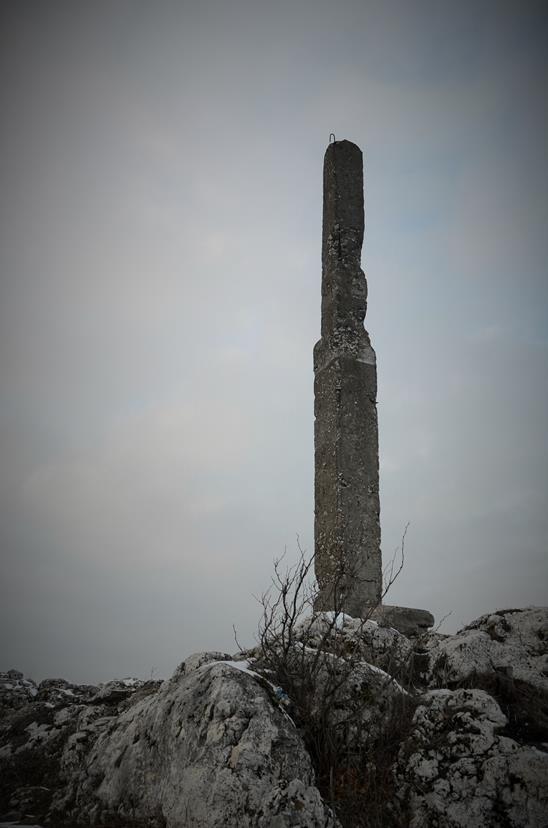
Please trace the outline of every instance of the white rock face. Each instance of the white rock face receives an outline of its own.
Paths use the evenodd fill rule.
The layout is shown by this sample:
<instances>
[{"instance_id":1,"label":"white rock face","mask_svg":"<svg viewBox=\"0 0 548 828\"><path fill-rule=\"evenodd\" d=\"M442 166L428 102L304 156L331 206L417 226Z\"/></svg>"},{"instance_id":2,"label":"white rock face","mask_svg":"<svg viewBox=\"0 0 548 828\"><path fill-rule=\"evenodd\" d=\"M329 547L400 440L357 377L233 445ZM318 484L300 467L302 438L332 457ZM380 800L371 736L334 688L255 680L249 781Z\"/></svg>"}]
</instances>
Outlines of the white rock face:
<instances>
[{"instance_id":1,"label":"white rock face","mask_svg":"<svg viewBox=\"0 0 548 828\"><path fill-rule=\"evenodd\" d=\"M475 674L489 674L498 669L510 674L514 680L519 680L539 689L547 689L548 663L548 608L528 608L519 610L504 610L482 616L455 635L440 639L435 639L431 651L432 679L442 686L463 681Z\"/></svg>"},{"instance_id":2,"label":"white rock face","mask_svg":"<svg viewBox=\"0 0 548 828\"><path fill-rule=\"evenodd\" d=\"M369 664L379 668L397 678L403 673L408 673L414 646L410 640L393 628L379 626L376 621L353 618L343 613L321 612L302 622L296 629L296 638L314 649L320 646L333 629L339 642L337 649L342 652L352 653Z\"/></svg>"},{"instance_id":3,"label":"white rock face","mask_svg":"<svg viewBox=\"0 0 548 828\"><path fill-rule=\"evenodd\" d=\"M218 662L216 652L212 661L204 654L193 656L177 670L173 679L165 682L157 693L139 701L102 729L87 755L85 772L76 772L80 739L78 730L67 746L61 763L68 785L54 803L54 811L69 817L93 824L108 824L123 820L128 824L180 828L227 826L295 826L318 828L337 825L315 787L311 761L292 722L269 694L268 685L228 663Z\"/></svg>"},{"instance_id":4,"label":"white rock face","mask_svg":"<svg viewBox=\"0 0 548 828\"><path fill-rule=\"evenodd\" d=\"M438 825L447 828L497 828L501 825L545 828L548 814L548 754L530 747L523 747L500 733L508 721L494 699L482 690L437 690L426 693L415 713L413 731L400 750L396 773L401 798L410 816L409 825L413 828Z\"/></svg>"}]
</instances>

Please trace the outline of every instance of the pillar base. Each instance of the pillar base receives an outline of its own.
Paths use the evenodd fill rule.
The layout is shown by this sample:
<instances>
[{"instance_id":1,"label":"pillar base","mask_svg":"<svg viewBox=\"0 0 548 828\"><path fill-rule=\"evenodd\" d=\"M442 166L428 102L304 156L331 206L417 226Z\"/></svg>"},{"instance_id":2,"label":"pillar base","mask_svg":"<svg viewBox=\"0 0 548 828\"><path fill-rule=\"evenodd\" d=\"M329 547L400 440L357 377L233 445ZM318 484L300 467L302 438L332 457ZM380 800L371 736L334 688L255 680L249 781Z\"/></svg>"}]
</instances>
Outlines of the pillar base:
<instances>
[{"instance_id":1,"label":"pillar base","mask_svg":"<svg viewBox=\"0 0 548 828\"><path fill-rule=\"evenodd\" d=\"M434 616L427 610L383 604L374 609L371 615L371 620L377 621L380 627L391 627L407 637L415 637L425 633L434 625L435 621Z\"/></svg>"}]
</instances>

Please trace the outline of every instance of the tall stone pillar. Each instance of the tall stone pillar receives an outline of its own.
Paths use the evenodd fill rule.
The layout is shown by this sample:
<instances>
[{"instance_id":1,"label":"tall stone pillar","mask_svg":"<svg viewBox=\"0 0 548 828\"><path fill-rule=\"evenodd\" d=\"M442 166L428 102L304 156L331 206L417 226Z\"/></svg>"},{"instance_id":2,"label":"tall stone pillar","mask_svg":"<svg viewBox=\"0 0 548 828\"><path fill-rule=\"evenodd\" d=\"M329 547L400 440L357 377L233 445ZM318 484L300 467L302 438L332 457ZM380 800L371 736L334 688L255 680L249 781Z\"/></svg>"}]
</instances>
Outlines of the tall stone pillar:
<instances>
[{"instance_id":1,"label":"tall stone pillar","mask_svg":"<svg viewBox=\"0 0 548 828\"><path fill-rule=\"evenodd\" d=\"M376 403L377 383L375 354L364 326L367 303L367 282L360 265L364 226L363 173L362 153L357 145L345 140L330 144L325 154L324 167L321 338L314 348L315 438L315 572L320 589L315 608L319 610L339 609L357 618L381 601L382 565L380 548L378 430Z\"/></svg>"}]
</instances>

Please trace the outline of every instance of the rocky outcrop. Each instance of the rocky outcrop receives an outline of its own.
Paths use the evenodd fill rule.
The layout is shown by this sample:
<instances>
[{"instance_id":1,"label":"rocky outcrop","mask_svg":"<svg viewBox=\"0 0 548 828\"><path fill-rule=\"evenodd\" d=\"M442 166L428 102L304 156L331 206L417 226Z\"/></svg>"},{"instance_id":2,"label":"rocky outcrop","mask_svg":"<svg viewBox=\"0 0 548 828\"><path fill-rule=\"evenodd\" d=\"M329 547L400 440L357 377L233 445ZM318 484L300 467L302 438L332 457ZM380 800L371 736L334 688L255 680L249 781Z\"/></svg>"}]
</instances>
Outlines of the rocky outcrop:
<instances>
[{"instance_id":1,"label":"rocky outcrop","mask_svg":"<svg viewBox=\"0 0 548 828\"><path fill-rule=\"evenodd\" d=\"M295 633L296 640L315 650L328 647L332 631L336 632L334 651L344 658L351 656L351 662L363 662L397 680L407 683L414 658L414 643L395 629L381 626L374 620L357 618L341 613L335 616L333 612L316 613L312 618L302 621L297 627Z\"/></svg>"},{"instance_id":2,"label":"rocky outcrop","mask_svg":"<svg viewBox=\"0 0 548 828\"><path fill-rule=\"evenodd\" d=\"M548 613L546 609L532 607L519 610L514 609L502 610L482 616L455 635L440 637L435 635L427 645L430 665L428 679L429 686L454 688L463 686L484 689L497 699L508 717L508 729L517 740L527 743L548 743Z\"/></svg>"},{"instance_id":3,"label":"rocky outcrop","mask_svg":"<svg viewBox=\"0 0 548 828\"><path fill-rule=\"evenodd\" d=\"M0 675L0 811L5 818L33 820L42 825L177 828L220 826L335 828L339 823L319 793L331 790L316 776L298 706L252 650L245 660L222 653L200 653L187 658L164 683L124 679L96 687L72 685L59 679L36 684L15 671ZM288 656L306 668L322 651L310 690L310 712L322 708L326 683L334 682L331 722L345 729L347 750L364 756L363 771L351 780L359 808L338 807L342 825L435 826L442 828L497 828L502 825L544 828L548 823L548 734L545 729L547 681L546 670L548 609L529 608L487 614L451 637L432 633L415 640L373 622L322 612L294 627ZM336 801L345 774L334 766L330 786ZM419 652L421 671L412 666Z\"/></svg>"},{"instance_id":4,"label":"rocky outcrop","mask_svg":"<svg viewBox=\"0 0 548 828\"><path fill-rule=\"evenodd\" d=\"M37 684L16 671L11 670L0 675L0 813L10 818L43 819L51 812L53 798L66 784L61 772L64 752L73 739L82 744L82 757L93 738L100 722L115 722L130 697L137 698L140 694L154 692L160 682L145 682L134 679L126 679L113 684L126 686L126 694L115 703L108 695L112 682L100 686L76 685L61 679L47 679Z\"/></svg>"},{"instance_id":5,"label":"rocky outcrop","mask_svg":"<svg viewBox=\"0 0 548 828\"><path fill-rule=\"evenodd\" d=\"M1 754L2 770L11 768L13 785L4 807L15 817L46 818L55 824L88 825L165 826L169 828L188 826L296 826L307 828L338 825L315 787L311 761L293 722L278 703L273 688L240 661L217 660L221 653L192 655L177 670L173 677L159 687L134 686L131 701L113 696L113 685L101 688L87 705L69 702L60 710L35 703L26 707L25 718L8 716L3 728L4 744ZM17 774L26 764L26 786L17 785ZM28 758L39 764L33 779Z\"/></svg>"},{"instance_id":6,"label":"rocky outcrop","mask_svg":"<svg viewBox=\"0 0 548 828\"><path fill-rule=\"evenodd\" d=\"M430 646L432 679L442 683L464 682L474 675L486 674L495 670L500 670L512 675L514 679L525 682L533 687L545 688L548 675L548 616L545 608L529 607L531 608L502 610L482 616L454 635L434 638Z\"/></svg>"},{"instance_id":7,"label":"rocky outcrop","mask_svg":"<svg viewBox=\"0 0 548 828\"><path fill-rule=\"evenodd\" d=\"M24 706L34 700L38 693L38 688L35 682L29 679L25 679L24 675L19 671L11 669L6 672L0 672L0 717L11 711Z\"/></svg>"},{"instance_id":8,"label":"rocky outcrop","mask_svg":"<svg viewBox=\"0 0 548 828\"><path fill-rule=\"evenodd\" d=\"M546 826L548 814L548 754L533 747L522 746L503 734L508 720L492 697L482 690L462 690L430 690L423 697L414 717L411 734L402 746L396 768L399 796L409 816L411 828L428 825L437 825L455 828L514 826Z\"/></svg>"},{"instance_id":9,"label":"rocky outcrop","mask_svg":"<svg viewBox=\"0 0 548 828\"><path fill-rule=\"evenodd\" d=\"M73 774L79 763L78 729L63 755L61 772L67 780L66 792L53 803L57 814L70 815L71 819L106 825L121 819L128 824L172 827L188 825L221 826L303 826L335 825L313 784L314 777L310 759L291 720L275 702L267 686L249 671L245 662L221 661L193 657L179 669L173 679L164 683L156 695L133 704L118 717L115 727L102 727L87 757L86 775Z\"/></svg>"}]
</instances>

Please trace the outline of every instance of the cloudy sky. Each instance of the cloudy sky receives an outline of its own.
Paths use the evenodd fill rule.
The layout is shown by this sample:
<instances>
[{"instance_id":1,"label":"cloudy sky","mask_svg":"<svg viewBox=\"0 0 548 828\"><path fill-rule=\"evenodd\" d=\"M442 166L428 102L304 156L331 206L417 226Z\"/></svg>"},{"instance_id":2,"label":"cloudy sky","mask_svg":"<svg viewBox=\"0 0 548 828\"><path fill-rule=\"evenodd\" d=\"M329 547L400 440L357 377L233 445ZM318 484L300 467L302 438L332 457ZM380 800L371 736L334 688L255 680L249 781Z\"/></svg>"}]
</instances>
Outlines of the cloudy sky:
<instances>
[{"instance_id":1,"label":"cloudy sky","mask_svg":"<svg viewBox=\"0 0 548 828\"><path fill-rule=\"evenodd\" d=\"M2 205L0 345L1 533L1 669L16 667L37 679L58 674L75 681L98 681L121 675L167 676L188 653L205 648L234 650L232 622L245 643L251 643L260 610L253 596L268 587L273 558L284 551L294 560L297 534L306 550L313 549L313 345L319 335L322 161L331 131L362 146L365 163L366 233L362 260L369 284L368 328L378 357L383 553L390 557L409 521L406 566L389 600L432 610L449 631L496 607L547 603L548 333L547 15L545 2L381 0L201 0L6 1L2 3L0 192Z\"/></svg>"}]
</instances>

